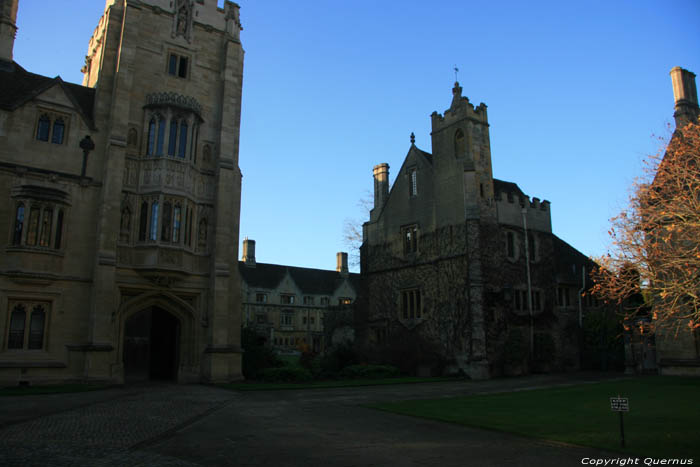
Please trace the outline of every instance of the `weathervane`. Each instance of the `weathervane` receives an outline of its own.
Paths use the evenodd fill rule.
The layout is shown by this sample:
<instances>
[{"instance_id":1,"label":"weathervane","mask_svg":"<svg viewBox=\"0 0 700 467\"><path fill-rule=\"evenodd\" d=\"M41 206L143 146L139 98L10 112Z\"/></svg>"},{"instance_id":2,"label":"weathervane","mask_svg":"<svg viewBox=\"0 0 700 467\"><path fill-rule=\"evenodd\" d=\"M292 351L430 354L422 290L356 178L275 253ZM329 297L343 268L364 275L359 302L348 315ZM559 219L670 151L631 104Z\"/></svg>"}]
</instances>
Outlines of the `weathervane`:
<instances>
[{"instance_id":1,"label":"weathervane","mask_svg":"<svg viewBox=\"0 0 700 467\"><path fill-rule=\"evenodd\" d=\"M456 65L455 63L454 69L455 77L455 81L458 82L458 75L459 69Z\"/></svg>"}]
</instances>

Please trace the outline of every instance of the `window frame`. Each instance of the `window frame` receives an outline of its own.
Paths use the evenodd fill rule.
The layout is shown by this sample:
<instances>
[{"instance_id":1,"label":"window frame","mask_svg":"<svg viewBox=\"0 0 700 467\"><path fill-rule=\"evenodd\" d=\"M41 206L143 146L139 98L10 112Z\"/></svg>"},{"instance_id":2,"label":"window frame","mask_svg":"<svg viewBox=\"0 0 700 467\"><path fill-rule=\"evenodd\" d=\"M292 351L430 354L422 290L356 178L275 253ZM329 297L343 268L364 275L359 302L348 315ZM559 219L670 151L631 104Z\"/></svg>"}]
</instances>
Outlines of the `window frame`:
<instances>
[{"instance_id":1,"label":"window frame","mask_svg":"<svg viewBox=\"0 0 700 467\"><path fill-rule=\"evenodd\" d=\"M34 352L40 351L44 352L48 350L48 333L52 302L49 300L13 298L8 301L7 308L8 312L7 331L5 335L5 350L21 352L29 351ZM21 308L24 315L22 320L21 337L21 345L13 344L18 340L16 336L12 336L13 328L12 330L13 316L18 308ZM35 325L38 321L34 318L41 316L39 338L39 344L37 345L32 333L36 334Z\"/></svg>"},{"instance_id":2,"label":"window frame","mask_svg":"<svg viewBox=\"0 0 700 467\"><path fill-rule=\"evenodd\" d=\"M418 253L419 249L418 232L418 224L410 224L401 227L401 237L403 252L405 255Z\"/></svg>"}]
</instances>

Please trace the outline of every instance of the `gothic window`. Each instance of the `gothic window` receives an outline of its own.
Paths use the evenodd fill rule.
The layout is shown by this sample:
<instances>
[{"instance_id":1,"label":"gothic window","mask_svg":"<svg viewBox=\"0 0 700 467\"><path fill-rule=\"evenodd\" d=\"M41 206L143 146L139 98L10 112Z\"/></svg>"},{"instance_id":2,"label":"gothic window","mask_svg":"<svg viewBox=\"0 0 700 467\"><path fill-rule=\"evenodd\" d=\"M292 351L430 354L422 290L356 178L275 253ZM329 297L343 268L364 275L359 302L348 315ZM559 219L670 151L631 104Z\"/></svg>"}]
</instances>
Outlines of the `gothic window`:
<instances>
[{"instance_id":1,"label":"gothic window","mask_svg":"<svg viewBox=\"0 0 700 467\"><path fill-rule=\"evenodd\" d=\"M206 217L199 222L198 237L198 246L201 247L206 247L207 241L207 222Z\"/></svg>"},{"instance_id":2,"label":"gothic window","mask_svg":"<svg viewBox=\"0 0 700 467\"><path fill-rule=\"evenodd\" d=\"M409 289L401 291L401 317L404 319L420 319L422 315L421 298L420 289Z\"/></svg>"},{"instance_id":3,"label":"gothic window","mask_svg":"<svg viewBox=\"0 0 700 467\"><path fill-rule=\"evenodd\" d=\"M62 209L59 209L57 215L56 228L56 232L54 248L59 249L61 248L62 236L63 221L64 213Z\"/></svg>"},{"instance_id":4,"label":"gothic window","mask_svg":"<svg viewBox=\"0 0 700 467\"><path fill-rule=\"evenodd\" d=\"M180 238L181 222L181 206L177 203L174 208L173 215L173 222L172 239L173 243L179 243Z\"/></svg>"},{"instance_id":5,"label":"gothic window","mask_svg":"<svg viewBox=\"0 0 700 467\"><path fill-rule=\"evenodd\" d=\"M409 170L409 196L416 196L417 194L417 170L414 168Z\"/></svg>"},{"instance_id":6,"label":"gothic window","mask_svg":"<svg viewBox=\"0 0 700 467\"><path fill-rule=\"evenodd\" d=\"M198 126L195 122L193 125L193 140L191 145L190 154L190 159L196 164L197 156L198 134Z\"/></svg>"},{"instance_id":7,"label":"gothic window","mask_svg":"<svg viewBox=\"0 0 700 467\"><path fill-rule=\"evenodd\" d=\"M462 130L458 129L455 134L454 139L454 146L455 156L459 158L460 157L464 156L465 150L464 134Z\"/></svg>"},{"instance_id":8,"label":"gothic window","mask_svg":"<svg viewBox=\"0 0 700 467\"><path fill-rule=\"evenodd\" d=\"M16 210L15 222L15 226L13 234L13 245L17 245L21 244L24 225L25 208L23 203L19 203Z\"/></svg>"},{"instance_id":9,"label":"gothic window","mask_svg":"<svg viewBox=\"0 0 700 467\"><path fill-rule=\"evenodd\" d=\"M49 142L49 136L51 121L48 115L44 114L39 118L37 129L36 140L42 141Z\"/></svg>"},{"instance_id":10,"label":"gothic window","mask_svg":"<svg viewBox=\"0 0 700 467\"><path fill-rule=\"evenodd\" d=\"M52 222L53 214L53 210L49 208L45 208L43 211L41 226L41 232L39 240L39 245L45 247L50 245Z\"/></svg>"},{"instance_id":11,"label":"gothic window","mask_svg":"<svg viewBox=\"0 0 700 467\"><path fill-rule=\"evenodd\" d=\"M47 317L49 306L48 302L18 302L10 301L10 307L11 311L10 316L10 323L7 342L7 348L19 350L39 350L45 348L45 332Z\"/></svg>"},{"instance_id":12,"label":"gothic window","mask_svg":"<svg viewBox=\"0 0 700 467\"><path fill-rule=\"evenodd\" d=\"M161 233L161 240L169 242L171 237L171 202L166 201L163 206L163 215Z\"/></svg>"},{"instance_id":13,"label":"gothic window","mask_svg":"<svg viewBox=\"0 0 700 467\"><path fill-rule=\"evenodd\" d=\"M146 237L148 217L148 203L144 200L141 205L139 224L139 241L145 241Z\"/></svg>"},{"instance_id":14,"label":"gothic window","mask_svg":"<svg viewBox=\"0 0 700 467\"><path fill-rule=\"evenodd\" d=\"M178 157L183 158L185 157L186 152L187 140L187 136L188 126L185 120L183 119L180 124L180 131L178 147Z\"/></svg>"},{"instance_id":15,"label":"gothic window","mask_svg":"<svg viewBox=\"0 0 700 467\"><path fill-rule=\"evenodd\" d=\"M165 134L165 129L166 123L164 118L161 115L158 121L158 128L155 155L159 156L163 155L163 150Z\"/></svg>"},{"instance_id":16,"label":"gothic window","mask_svg":"<svg viewBox=\"0 0 700 467\"><path fill-rule=\"evenodd\" d=\"M53 128L51 142L55 144L61 144L63 143L65 128L65 124L62 118L57 118L53 124Z\"/></svg>"},{"instance_id":17,"label":"gothic window","mask_svg":"<svg viewBox=\"0 0 700 467\"><path fill-rule=\"evenodd\" d=\"M149 122L148 130L148 134L147 151L146 150L147 155L154 155L155 151L156 124L156 119L154 116Z\"/></svg>"},{"instance_id":18,"label":"gothic window","mask_svg":"<svg viewBox=\"0 0 700 467\"><path fill-rule=\"evenodd\" d=\"M177 134L178 128L177 121L173 119L170 124L169 138L168 149L168 156L175 156L177 138Z\"/></svg>"},{"instance_id":19,"label":"gothic window","mask_svg":"<svg viewBox=\"0 0 700 467\"><path fill-rule=\"evenodd\" d=\"M154 201L151 207L151 226L150 231L149 240L156 241L158 232L158 225L159 205L158 201Z\"/></svg>"},{"instance_id":20,"label":"gothic window","mask_svg":"<svg viewBox=\"0 0 700 467\"><path fill-rule=\"evenodd\" d=\"M184 244L188 246L190 245L190 235L191 237L190 229L191 225L190 212L191 211L190 206L186 207L185 223L184 230Z\"/></svg>"},{"instance_id":21,"label":"gothic window","mask_svg":"<svg viewBox=\"0 0 700 467\"><path fill-rule=\"evenodd\" d=\"M31 207L29 219L29 228L27 236L27 245L31 246L36 245L38 237L40 207L35 205Z\"/></svg>"},{"instance_id":22,"label":"gothic window","mask_svg":"<svg viewBox=\"0 0 700 467\"><path fill-rule=\"evenodd\" d=\"M401 231L401 235L403 240L403 250L405 254L417 252L417 246L418 242L417 233L417 225L412 225L403 227Z\"/></svg>"}]
</instances>

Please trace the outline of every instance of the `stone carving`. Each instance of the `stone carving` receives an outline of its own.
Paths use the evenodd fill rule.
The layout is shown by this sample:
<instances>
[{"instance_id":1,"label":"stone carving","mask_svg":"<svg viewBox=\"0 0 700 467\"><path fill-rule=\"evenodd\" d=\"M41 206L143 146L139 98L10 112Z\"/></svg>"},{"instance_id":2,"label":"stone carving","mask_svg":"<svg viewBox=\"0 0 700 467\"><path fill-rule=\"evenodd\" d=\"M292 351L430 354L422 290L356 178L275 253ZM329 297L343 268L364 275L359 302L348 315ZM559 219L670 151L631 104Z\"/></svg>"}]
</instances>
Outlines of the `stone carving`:
<instances>
[{"instance_id":1,"label":"stone carving","mask_svg":"<svg viewBox=\"0 0 700 467\"><path fill-rule=\"evenodd\" d=\"M172 36L174 37L183 36L189 43L191 40L192 24L193 0L176 0L175 5L175 14L173 20L173 31Z\"/></svg>"},{"instance_id":2,"label":"stone carving","mask_svg":"<svg viewBox=\"0 0 700 467\"><path fill-rule=\"evenodd\" d=\"M146 98L147 105L152 106L170 106L194 112L199 116L202 111L201 106L195 98L172 92L161 92L159 93L152 93L147 95Z\"/></svg>"}]
</instances>

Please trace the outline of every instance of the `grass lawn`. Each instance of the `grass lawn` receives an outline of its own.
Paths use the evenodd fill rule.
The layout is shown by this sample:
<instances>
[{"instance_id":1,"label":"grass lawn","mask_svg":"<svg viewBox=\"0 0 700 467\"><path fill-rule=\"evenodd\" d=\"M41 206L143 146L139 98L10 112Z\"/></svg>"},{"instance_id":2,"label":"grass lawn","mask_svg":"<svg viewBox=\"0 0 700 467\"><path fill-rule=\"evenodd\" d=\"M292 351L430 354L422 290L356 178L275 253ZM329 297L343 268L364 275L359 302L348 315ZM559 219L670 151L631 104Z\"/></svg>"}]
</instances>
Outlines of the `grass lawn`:
<instances>
[{"instance_id":1,"label":"grass lawn","mask_svg":"<svg viewBox=\"0 0 700 467\"><path fill-rule=\"evenodd\" d=\"M460 380L452 377L399 377L397 378L370 379L332 380L326 380L295 383L261 383L251 382L233 383L218 385L223 388L244 391L273 390L302 389L328 388L385 385L453 381Z\"/></svg>"},{"instance_id":2,"label":"grass lawn","mask_svg":"<svg viewBox=\"0 0 700 467\"><path fill-rule=\"evenodd\" d=\"M396 413L519 434L539 438L617 451L632 455L672 458L694 457L700 459L700 378L692 378L649 376L577 386L433 400L418 400L370 405L371 407ZM629 398L629 412L624 414L624 422L626 449L620 446L619 414L611 411L609 397L619 395Z\"/></svg>"},{"instance_id":3,"label":"grass lawn","mask_svg":"<svg viewBox=\"0 0 700 467\"><path fill-rule=\"evenodd\" d=\"M46 386L38 386L20 387L16 386L12 387L0 388L0 397L5 396L19 396L45 394L68 393L82 392L106 389L114 386L94 384L83 384L78 383L74 384L70 384Z\"/></svg>"}]
</instances>

